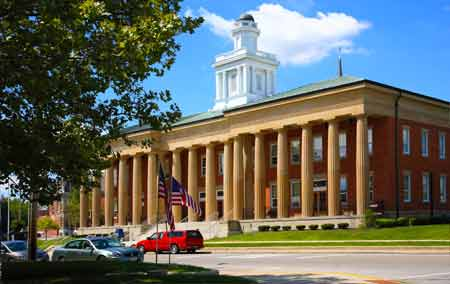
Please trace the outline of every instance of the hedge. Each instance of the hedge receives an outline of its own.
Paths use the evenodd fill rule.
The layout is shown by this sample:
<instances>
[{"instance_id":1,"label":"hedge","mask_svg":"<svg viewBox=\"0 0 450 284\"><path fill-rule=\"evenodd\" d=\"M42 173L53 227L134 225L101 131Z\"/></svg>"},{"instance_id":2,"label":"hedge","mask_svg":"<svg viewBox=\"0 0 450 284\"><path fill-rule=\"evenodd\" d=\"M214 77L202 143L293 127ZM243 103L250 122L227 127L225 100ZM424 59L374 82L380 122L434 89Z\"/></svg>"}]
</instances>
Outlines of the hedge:
<instances>
[{"instance_id":1,"label":"hedge","mask_svg":"<svg viewBox=\"0 0 450 284\"><path fill-rule=\"evenodd\" d=\"M335 225L331 223L324 223L326 224L322 224L321 227L322 230L331 230L335 228Z\"/></svg>"},{"instance_id":2,"label":"hedge","mask_svg":"<svg viewBox=\"0 0 450 284\"><path fill-rule=\"evenodd\" d=\"M266 225L260 225L262 226L258 226L258 231L261 232L265 232L270 230L270 226Z\"/></svg>"},{"instance_id":3,"label":"hedge","mask_svg":"<svg viewBox=\"0 0 450 284\"><path fill-rule=\"evenodd\" d=\"M291 230L291 226L283 226L282 229L284 231L290 231Z\"/></svg>"},{"instance_id":4,"label":"hedge","mask_svg":"<svg viewBox=\"0 0 450 284\"><path fill-rule=\"evenodd\" d=\"M302 231L307 227L304 225L297 225L296 228L297 230Z\"/></svg>"},{"instance_id":5,"label":"hedge","mask_svg":"<svg viewBox=\"0 0 450 284\"><path fill-rule=\"evenodd\" d=\"M317 230L319 226L316 224L312 224L307 227L311 230Z\"/></svg>"},{"instance_id":6,"label":"hedge","mask_svg":"<svg viewBox=\"0 0 450 284\"><path fill-rule=\"evenodd\" d=\"M349 227L349 223L338 223L337 225L339 229L348 229Z\"/></svg>"},{"instance_id":7,"label":"hedge","mask_svg":"<svg viewBox=\"0 0 450 284\"><path fill-rule=\"evenodd\" d=\"M280 227L281 226L276 225L278 226L272 226L270 227L271 231L276 231L274 232L279 231Z\"/></svg>"},{"instance_id":8,"label":"hedge","mask_svg":"<svg viewBox=\"0 0 450 284\"><path fill-rule=\"evenodd\" d=\"M80 262L76 261L70 262L31 262L25 261L23 262L4 262L1 266L1 279L4 280L38 279L52 277L73 277L82 275L95 277L109 273L144 272L148 272L157 269L167 269L167 265L157 265L149 263L137 263L131 262L123 263L114 261L98 262L88 262L90 261Z\"/></svg>"}]
</instances>

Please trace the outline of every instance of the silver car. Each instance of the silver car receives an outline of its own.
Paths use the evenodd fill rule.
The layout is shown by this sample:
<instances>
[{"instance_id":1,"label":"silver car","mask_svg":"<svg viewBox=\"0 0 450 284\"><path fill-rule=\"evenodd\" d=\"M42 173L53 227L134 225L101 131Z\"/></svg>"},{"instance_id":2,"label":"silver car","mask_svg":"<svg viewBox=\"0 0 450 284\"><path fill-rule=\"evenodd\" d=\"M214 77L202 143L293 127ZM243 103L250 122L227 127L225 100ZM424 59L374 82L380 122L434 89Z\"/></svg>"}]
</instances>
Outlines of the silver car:
<instances>
[{"instance_id":1,"label":"silver car","mask_svg":"<svg viewBox=\"0 0 450 284\"><path fill-rule=\"evenodd\" d=\"M116 240L111 238L97 237L91 238L84 238L73 240L60 247L54 249L51 259L53 261L102 261L107 260L130 261L142 262L144 256L140 251L134 248L124 247Z\"/></svg>"},{"instance_id":2,"label":"silver car","mask_svg":"<svg viewBox=\"0 0 450 284\"><path fill-rule=\"evenodd\" d=\"M1 261L9 262L10 261L23 261L27 260L27 242L19 240L14 241L7 241L1 242L0 249L0 253ZM48 261L49 257L47 253L37 248L36 257L36 261Z\"/></svg>"}]
</instances>

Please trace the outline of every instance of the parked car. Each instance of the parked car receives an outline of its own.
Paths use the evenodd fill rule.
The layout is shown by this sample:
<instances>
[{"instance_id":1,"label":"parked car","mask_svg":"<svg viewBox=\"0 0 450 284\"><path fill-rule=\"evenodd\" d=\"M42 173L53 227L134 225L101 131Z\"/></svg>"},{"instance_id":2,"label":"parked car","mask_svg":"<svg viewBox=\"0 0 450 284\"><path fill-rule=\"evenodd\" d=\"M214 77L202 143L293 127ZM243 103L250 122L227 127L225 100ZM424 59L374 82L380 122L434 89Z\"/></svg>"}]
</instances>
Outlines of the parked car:
<instances>
[{"instance_id":1,"label":"parked car","mask_svg":"<svg viewBox=\"0 0 450 284\"><path fill-rule=\"evenodd\" d=\"M82 238L71 241L62 246L55 249L52 255L52 261L102 261L107 260L130 261L143 262L143 254L135 248L125 247L121 245L119 241L111 238L99 237L93 237L91 238Z\"/></svg>"},{"instance_id":2,"label":"parked car","mask_svg":"<svg viewBox=\"0 0 450 284\"><path fill-rule=\"evenodd\" d=\"M28 253L27 252L27 243L22 240L15 240L13 241L7 241L1 242L0 251L0 257L2 262L19 261L23 261L27 260ZM49 255L45 252L37 248L36 257L36 261L49 261Z\"/></svg>"},{"instance_id":3,"label":"parked car","mask_svg":"<svg viewBox=\"0 0 450 284\"><path fill-rule=\"evenodd\" d=\"M203 241L203 237L199 230L184 230L186 231L181 231L163 232L155 233L146 239L138 242L134 246L138 249L143 253L151 251L169 251L174 254L180 251L185 251L193 253L197 250L204 247Z\"/></svg>"}]
</instances>

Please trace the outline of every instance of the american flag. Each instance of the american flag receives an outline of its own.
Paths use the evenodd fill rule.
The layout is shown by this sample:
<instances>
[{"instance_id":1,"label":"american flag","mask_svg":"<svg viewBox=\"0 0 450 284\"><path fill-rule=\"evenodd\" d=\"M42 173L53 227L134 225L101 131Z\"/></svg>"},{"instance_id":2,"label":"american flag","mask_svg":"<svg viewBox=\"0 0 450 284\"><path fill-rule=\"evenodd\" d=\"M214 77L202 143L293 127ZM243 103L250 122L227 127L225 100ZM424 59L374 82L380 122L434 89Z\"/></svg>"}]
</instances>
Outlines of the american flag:
<instances>
[{"instance_id":1,"label":"american flag","mask_svg":"<svg viewBox=\"0 0 450 284\"><path fill-rule=\"evenodd\" d=\"M172 187L171 198L172 205L182 205L182 197L181 186L177 180L173 177L171 179L172 183Z\"/></svg>"},{"instance_id":2,"label":"american flag","mask_svg":"<svg viewBox=\"0 0 450 284\"><path fill-rule=\"evenodd\" d=\"M166 198L167 192L167 190L165 184L165 178L162 166L161 164L159 170L158 188L158 197L161 198Z\"/></svg>"},{"instance_id":3,"label":"american flag","mask_svg":"<svg viewBox=\"0 0 450 284\"><path fill-rule=\"evenodd\" d=\"M201 216L202 212L201 208L195 201L192 196L187 193L187 192L175 178L172 178L172 190L173 194L176 191L180 193L181 201L180 205L185 206L192 208L197 215Z\"/></svg>"},{"instance_id":4,"label":"american flag","mask_svg":"<svg viewBox=\"0 0 450 284\"><path fill-rule=\"evenodd\" d=\"M175 226L174 217L172 211L172 203L171 198L166 198L166 205L167 223L168 223L170 227L170 231L174 231L175 230Z\"/></svg>"}]
</instances>

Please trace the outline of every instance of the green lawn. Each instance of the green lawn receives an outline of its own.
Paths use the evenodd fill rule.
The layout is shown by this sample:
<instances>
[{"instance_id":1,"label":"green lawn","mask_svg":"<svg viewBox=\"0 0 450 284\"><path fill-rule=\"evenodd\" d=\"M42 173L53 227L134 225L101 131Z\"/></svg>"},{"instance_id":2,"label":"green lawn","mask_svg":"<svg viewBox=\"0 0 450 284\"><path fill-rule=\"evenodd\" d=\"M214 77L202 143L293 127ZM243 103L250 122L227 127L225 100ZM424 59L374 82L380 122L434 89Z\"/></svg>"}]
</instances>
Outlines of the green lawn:
<instances>
[{"instance_id":1,"label":"green lawn","mask_svg":"<svg viewBox=\"0 0 450 284\"><path fill-rule=\"evenodd\" d=\"M205 242L207 247L250 246L317 246L326 245L330 246L353 245L364 246L368 245L375 246L382 245L386 246L393 245L422 245L426 246L433 245L450 245L450 224L434 225L372 229L351 229L343 230L339 229L331 230L320 230L312 231L308 230L302 231L259 232L231 236L226 238L214 239ZM279 242L286 241L330 241L325 243L288 243L252 243L245 244L246 241L275 241ZM411 242L373 243L370 242L364 243L351 242L354 240L411 240ZM414 242L414 240L445 240L445 242ZM235 244L231 243L223 244L214 244L214 242L240 242ZM350 242L340 243L337 242L333 243L332 241L342 241L347 240Z\"/></svg>"},{"instance_id":2,"label":"green lawn","mask_svg":"<svg viewBox=\"0 0 450 284\"><path fill-rule=\"evenodd\" d=\"M47 240L43 240L39 239L37 242L38 247L43 250L44 250L51 246L57 246L62 245L73 239L73 237L64 237L60 238Z\"/></svg>"}]
</instances>

